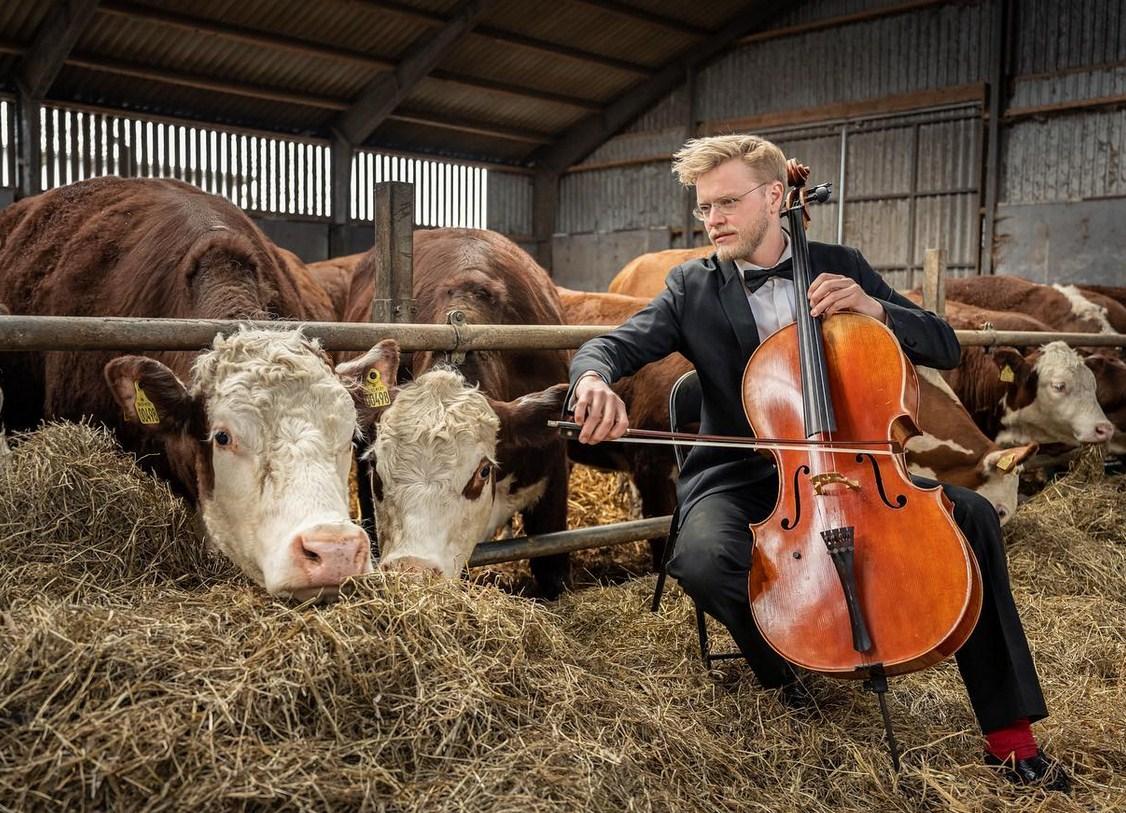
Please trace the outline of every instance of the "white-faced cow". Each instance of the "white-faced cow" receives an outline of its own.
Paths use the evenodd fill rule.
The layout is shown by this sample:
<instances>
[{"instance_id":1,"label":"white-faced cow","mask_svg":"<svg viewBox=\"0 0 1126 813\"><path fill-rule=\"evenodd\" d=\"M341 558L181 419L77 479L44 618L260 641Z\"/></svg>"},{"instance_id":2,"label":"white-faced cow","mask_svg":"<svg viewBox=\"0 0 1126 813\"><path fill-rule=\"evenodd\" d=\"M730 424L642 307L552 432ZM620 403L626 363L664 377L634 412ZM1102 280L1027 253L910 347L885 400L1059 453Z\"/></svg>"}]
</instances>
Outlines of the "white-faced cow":
<instances>
[{"instance_id":1,"label":"white-faced cow","mask_svg":"<svg viewBox=\"0 0 1126 813\"><path fill-rule=\"evenodd\" d=\"M1121 358L1109 353L1095 353L1084 358L1084 362L1095 376L1098 403L1117 430L1108 447L1110 453L1119 455L1126 454L1126 363Z\"/></svg>"},{"instance_id":2,"label":"white-faced cow","mask_svg":"<svg viewBox=\"0 0 1126 813\"><path fill-rule=\"evenodd\" d=\"M920 389L918 415L921 434L910 438L906 445L908 466L911 473L976 490L990 501L1004 525L1017 509L1019 477L1023 464L1037 449L1036 442L1004 449L982 433L939 372L931 368L916 367Z\"/></svg>"},{"instance_id":3,"label":"white-faced cow","mask_svg":"<svg viewBox=\"0 0 1126 813\"><path fill-rule=\"evenodd\" d=\"M1072 445L1107 443L1114 434L1114 428L1097 402L1095 377L1077 352L1058 340L1048 344L1026 356L1012 348L1001 347L988 352L978 347L963 348L961 366L942 374L980 428L1003 447L1036 442L1042 445L1057 443Z\"/></svg>"},{"instance_id":4,"label":"white-faced cow","mask_svg":"<svg viewBox=\"0 0 1126 813\"><path fill-rule=\"evenodd\" d=\"M5 354L0 363L3 382L20 382L9 390L3 414L9 428L32 428L43 418L76 420L87 415L113 428L122 444L199 507L210 539L270 592L298 597L333 594L344 579L370 569L368 544L363 532L349 521L346 506L347 447L356 419L352 398L318 346L292 331L264 333L248 332L217 340L209 352L173 352L118 358L103 352L34 352ZM290 264L235 205L178 181L110 178L81 182L20 201L0 212L0 289L15 313L50 315L315 320L332 319L330 301L299 264Z\"/></svg>"},{"instance_id":5,"label":"white-faced cow","mask_svg":"<svg viewBox=\"0 0 1126 813\"><path fill-rule=\"evenodd\" d=\"M568 466L563 438L546 430L546 420L559 416L566 387L552 386L567 380L567 352L550 350L517 350L500 352L469 352L457 365L458 376L448 372L425 373L446 362L443 353L415 352L410 368L417 382L402 389L381 419L374 446L377 529L383 562L398 567L452 572L464 561L447 558L443 553L477 543L519 510L527 533L544 533L566 529ZM469 229L416 230L414 237L414 286L418 322L444 323L450 310L460 310L471 324L563 324L558 298L549 276L520 248L498 233ZM371 308L373 252L358 264L352 280L348 320L365 321ZM532 559L531 568L543 595L557 596L569 578L566 554ZM435 554L435 540L455 540L447 543ZM480 482L469 482L474 471L481 475Z\"/></svg>"}]
</instances>

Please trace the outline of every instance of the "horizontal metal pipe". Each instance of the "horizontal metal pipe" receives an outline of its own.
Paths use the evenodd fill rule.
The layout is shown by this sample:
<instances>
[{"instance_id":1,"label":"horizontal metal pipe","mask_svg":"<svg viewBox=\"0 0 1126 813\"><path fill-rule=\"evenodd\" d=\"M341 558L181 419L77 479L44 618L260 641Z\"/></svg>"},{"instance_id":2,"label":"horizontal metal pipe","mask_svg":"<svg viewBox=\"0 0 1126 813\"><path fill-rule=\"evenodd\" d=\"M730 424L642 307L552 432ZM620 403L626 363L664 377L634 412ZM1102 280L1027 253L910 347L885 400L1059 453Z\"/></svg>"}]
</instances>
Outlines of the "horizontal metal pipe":
<instances>
[{"instance_id":1,"label":"horizontal metal pipe","mask_svg":"<svg viewBox=\"0 0 1126 813\"><path fill-rule=\"evenodd\" d=\"M274 330L302 327L307 336L318 338L326 350L366 350L384 338L395 338L403 351L446 350L571 349L608 330L606 326L516 325L471 325L454 329L451 325L350 323L278 321L251 322L181 319L158 319L121 317L15 316L0 317L0 351L35 350L75 351L86 350L146 351L167 350L196 350L209 346L216 334L233 332L240 324Z\"/></svg>"},{"instance_id":2,"label":"horizontal metal pipe","mask_svg":"<svg viewBox=\"0 0 1126 813\"><path fill-rule=\"evenodd\" d=\"M478 544L469 562L469 566L473 567L592 548L604 547L663 536L668 533L671 515L653 518L604 525Z\"/></svg>"},{"instance_id":3,"label":"horizontal metal pipe","mask_svg":"<svg viewBox=\"0 0 1126 813\"><path fill-rule=\"evenodd\" d=\"M241 324L264 329L304 329L306 335L320 339L326 350L365 350L385 338L395 338L404 351L502 350L523 349L575 349L588 339L604 334L613 328L605 326L530 325L470 325L456 329L446 324L390 324L278 321L248 322L225 320L171 319L125 317L90 317L14 315L0 317L0 351L48 350L57 351L112 350L127 352L167 350L197 350L209 346L216 334L233 332ZM1126 334L1065 333L1025 331L955 331L962 346L1032 345L1061 340L1072 346L1126 346Z\"/></svg>"},{"instance_id":4,"label":"horizontal metal pipe","mask_svg":"<svg viewBox=\"0 0 1126 813\"><path fill-rule=\"evenodd\" d=\"M964 346L988 346L1009 345L1024 346L1045 344L1054 341L1062 341L1071 346L1126 346L1126 334L1043 332L1037 331L967 330L955 330L960 343Z\"/></svg>"}]
</instances>

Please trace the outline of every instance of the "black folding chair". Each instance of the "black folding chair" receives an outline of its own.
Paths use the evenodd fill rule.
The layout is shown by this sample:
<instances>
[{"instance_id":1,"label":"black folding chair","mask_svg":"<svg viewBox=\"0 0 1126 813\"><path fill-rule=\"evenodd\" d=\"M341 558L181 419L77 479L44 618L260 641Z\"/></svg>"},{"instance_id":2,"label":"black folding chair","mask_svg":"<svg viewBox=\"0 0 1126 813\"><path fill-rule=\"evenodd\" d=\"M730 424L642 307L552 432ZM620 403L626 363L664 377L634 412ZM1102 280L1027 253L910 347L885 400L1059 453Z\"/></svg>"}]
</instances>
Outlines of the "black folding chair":
<instances>
[{"instance_id":1,"label":"black folding chair","mask_svg":"<svg viewBox=\"0 0 1126 813\"><path fill-rule=\"evenodd\" d=\"M683 432L685 427L699 422L701 418L702 395L696 370L690 370L677 379L670 392L669 401L670 428L672 432ZM653 612L658 612L667 574L667 566L675 548L680 518L679 504L673 514L651 606ZM742 657L741 653L710 654L705 615L693 599L698 631L701 656L708 667L715 661ZM687 447L676 445L674 450L678 468L683 467L687 453Z\"/></svg>"}]
</instances>

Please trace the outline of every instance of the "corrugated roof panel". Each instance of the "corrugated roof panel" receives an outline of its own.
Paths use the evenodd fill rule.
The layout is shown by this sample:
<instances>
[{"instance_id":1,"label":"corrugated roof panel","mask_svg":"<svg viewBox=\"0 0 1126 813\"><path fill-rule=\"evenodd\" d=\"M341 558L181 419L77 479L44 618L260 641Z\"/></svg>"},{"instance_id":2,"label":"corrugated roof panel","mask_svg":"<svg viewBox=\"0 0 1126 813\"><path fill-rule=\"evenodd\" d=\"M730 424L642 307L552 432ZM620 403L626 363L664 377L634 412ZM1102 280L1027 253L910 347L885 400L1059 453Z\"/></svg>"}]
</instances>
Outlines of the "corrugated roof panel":
<instances>
[{"instance_id":1,"label":"corrugated roof panel","mask_svg":"<svg viewBox=\"0 0 1126 813\"><path fill-rule=\"evenodd\" d=\"M334 113L328 110L258 100L130 77L118 76L80 68L64 67L52 88L51 98L73 100L84 103L217 123L224 123L284 132L309 132L321 129Z\"/></svg>"},{"instance_id":2,"label":"corrugated roof panel","mask_svg":"<svg viewBox=\"0 0 1126 813\"><path fill-rule=\"evenodd\" d=\"M411 152L420 152L462 159L475 159L485 156L497 161L517 163L525 158L537 146L524 142L516 142L470 133L394 120L389 120L382 124L368 144L372 148L382 147Z\"/></svg>"},{"instance_id":3,"label":"corrugated roof panel","mask_svg":"<svg viewBox=\"0 0 1126 813\"><path fill-rule=\"evenodd\" d=\"M655 67L663 64L683 50L701 41L698 37L661 26L633 19L587 4L564 0L532 10L526 0L500 0L488 15L489 26L520 32L524 36L551 41L612 57Z\"/></svg>"},{"instance_id":4,"label":"corrugated roof panel","mask_svg":"<svg viewBox=\"0 0 1126 813\"><path fill-rule=\"evenodd\" d=\"M630 0L629 5L669 18L683 20L697 27L708 29L713 31L742 13L749 13L748 6L761 5L769 0L759 0L749 3L744 0L715 0L705 3L687 3L682 0Z\"/></svg>"},{"instance_id":5,"label":"corrugated roof panel","mask_svg":"<svg viewBox=\"0 0 1126 813\"><path fill-rule=\"evenodd\" d=\"M565 128L584 117L589 112L577 108L526 97L520 97L427 78L419 83L410 93L404 103L404 107L432 111L438 115L449 114L458 117L495 123L499 127L512 127L551 134Z\"/></svg>"},{"instance_id":6,"label":"corrugated roof panel","mask_svg":"<svg viewBox=\"0 0 1126 813\"><path fill-rule=\"evenodd\" d=\"M3 39L20 43L31 43L38 28L52 6L48 3L16 2L0 3L0 29L3 33Z\"/></svg>"},{"instance_id":7,"label":"corrugated roof panel","mask_svg":"<svg viewBox=\"0 0 1126 813\"><path fill-rule=\"evenodd\" d=\"M542 89L581 96L595 100L605 100L615 97L641 79L637 74L583 62L569 58L475 36L465 40L442 61L441 66L444 70L500 81L511 81L518 76L520 82Z\"/></svg>"},{"instance_id":8,"label":"corrugated roof panel","mask_svg":"<svg viewBox=\"0 0 1126 813\"><path fill-rule=\"evenodd\" d=\"M217 36L187 32L178 28L112 16L100 16L82 37L75 50L76 55L98 57L173 71L210 77L229 82L261 85L282 90L288 89L346 100L358 95L364 84L381 71L365 66L291 52L283 49L236 42Z\"/></svg>"}]
</instances>

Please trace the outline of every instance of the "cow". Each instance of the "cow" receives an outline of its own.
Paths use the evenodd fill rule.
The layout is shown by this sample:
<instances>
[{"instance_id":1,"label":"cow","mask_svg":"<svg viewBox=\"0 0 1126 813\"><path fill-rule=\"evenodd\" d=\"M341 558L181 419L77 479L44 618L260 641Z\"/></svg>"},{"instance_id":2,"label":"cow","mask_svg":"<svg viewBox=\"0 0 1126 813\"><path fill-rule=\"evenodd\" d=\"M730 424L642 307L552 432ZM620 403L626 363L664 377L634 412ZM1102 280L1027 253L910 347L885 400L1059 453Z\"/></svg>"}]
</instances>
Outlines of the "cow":
<instances>
[{"instance_id":1,"label":"cow","mask_svg":"<svg viewBox=\"0 0 1126 813\"><path fill-rule=\"evenodd\" d=\"M1085 293L1093 293L1110 298L1126 308L1126 286L1113 286L1085 283L1080 282L1075 284L1079 289Z\"/></svg>"},{"instance_id":2,"label":"cow","mask_svg":"<svg viewBox=\"0 0 1126 813\"><path fill-rule=\"evenodd\" d=\"M1100 319L1101 332L1109 332L1126 333L1126 306L1114 297L1098 291L1088 289L1075 285L1053 285L1053 287L1070 296L1080 297L1092 306ZM1102 323L1103 319L1111 330L1106 330Z\"/></svg>"},{"instance_id":3,"label":"cow","mask_svg":"<svg viewBox=\"0 0 1126 813\"><path fill-rule=\"evenodd\" d=\"M1069 445L1108 443L1114 434L1114 427L1097 403L1095 377L1078 352L1056 340L1026 355L1014 348L1002 347L986 350L980 347L963 348L960 366L942 374L984 433L1003 447L1036 442L1042 445L1057 443Z\"/></svg>"},{"instance_id":4,"label":"cow","mask_svg":"<svg viewBox=\"0 0 1126 813\"><path fill-rule=\"evenodd\" d=\"M1036 318L1016 311L1003 311L993 310L955 301L946 301L942 316L954 329L979 330L988 325L997 330L1016 331L1038 331L1047 332L1051 330L1050 326ZM921 291L917 290L905 292L904 296L919 305L923 304Z\"/></svg>"},{"instance_id":5,"label":"cow","mask_svg":"<svg viewBox=\"0 0 1126 813\"><path fill-rule=\"evenodd\" d=\"M119 357L103 352L11 352L0 358L0 376L9 386L3 416L10 429L31 429L42 419L94 419L112 428L123 446L198 508L209 540L271 594L298 598L333 598L345 578L371 570L369 540L349 519L347 501L347 447L357 424L355 399L317 344L295 331L244 331L216 339L208 351L180 351ZM178 181L105 177L57 188L0 210L0 288L14 313L43 315L315 320L331 319L330 300L300 265L289 264L242 211L225 200Z\"/></svg>"},{"instance_id":6,"label":"cow","mask_svg":"<svg viewBox=\"0 0 1126 813\"><path fill-rule=\"evenodd\" d=\"M995 310L1019 312L1036 318L1055 330L1065 332L1108 333L1115 332L1101 308L1083 297L1074 286L1049 286L1010 276L979 276L945 280L946 299Z\"/></svg>"},{"instance_id":7,"label":"cow","mask_svg":"<svg viewBox=\"0 0 1126 813\"><path fill-rule=\"evenodd\" d=\"M907 460L910 472L974 489L991 501L1004 523L1015 512L1019 467L1037 449L1034 443L1007 450L990 441L976 426L944 380L935 371L919 367L920 397L917 422L922 434L907 443ZM630 473L641 497L643 514L657 516L669 513L675 508L676 459L669 447L638 444L602 444L591 446L574 443L568 448L573 460L588 465ZM688 360L676 353L614 383L614 389L626 404L632 428L669 430L668 395L675 380L692 367ZM558 288L567 323L617 325L646 305L647 299L606 293L590 293ZM660 540L651 540L655 562L661 549Z\"/></svg>"},{"instance_id":8,"label":"cow","mask_svg":"<svg viewBox=\"0 0 1126 813\"><path fill-rule=\"evenodd\" d=\"M973 489L987 498L994 507L1002 524L1010 520L1017 508L1019 477L1023 464L1037 451L1038 445L1034 442L1005 449L990 440L976 425L953 391L939 372L931 368L920 366L916 368L919 385L918 427L920 432L905 443L909 471L913 474Z\"/></svg>"},{"instance_id":9,"label":"cow","mask_svg":"<svg viewBox=\"0 0 1126 813\"><path fill-rule=\"evenodd\" d=\"M449 574L461 567L473 546L519 510L527 533L535 534L566 529L568 464L564 442L557 432L546 432L546 420L560 415L567 377L568 352L559 350L469 351L453 371L435 369L456 363L437 352L416 352L408 368L416 381L398 391L390 408L381 416L369 456L374 458L373 488L382 566ZM450 310L460 310L471 324L563 324L559 301L550 277L528 254L499 233L475 229L433 229L414 232L414 288L418 323L445 323ZM360 260L352 279L347 320L367 321L373 289L372 264L379 260L373 251ZM568 581L568 556L564 554L533 559L530 566L543 596L557 597ZM450 478L476 471L477 481L468 477L454 489ZM467 441L466 427L475 421L479 429L475 441ZM340 371L353 370L346 361Z\"/></svg>"},{"instance_id":10,"label":"cow","mask_svg":"<svg viewBox=\"0 0 1126 813\"><path fill-rule=\"evenodd\" d=\"M352 277L356 266L365 255L363 252L310 263L306 265L308 272L322 287L331 301L334 314L338 322L344 320L348 306L348 300ZM366 315L362 321L370 321L370 315Z\"/></svg>"},{"instance_id":11,"label":"cow","mask_svg":"<svg viewBox=\"0 0 1126 813\"><path fill-rule=\"evenodd\" d=\"M669 271L676 266L691 260L709 256L715 250L710 246L688 249L672 249L648 253L638 256L625 265L611 281L608 288L611 293L633 296L651 299L664 289L664 281Z\"/></svg>"},{"instance_id":12,"label":"cow","mask_svg":"<svg viewBox=\"0 0 1126 813\"><path fill-rule=\"evenodd\" d=\"M1116 430L1108 448L1109 453L1119 455L1126 454L1126 362L1116 356L1105 353L1095 353L1085 357L1084 362L1094 375L1096 382L1096 393L1099 404Z\"/></svg>"}]
</instances>

